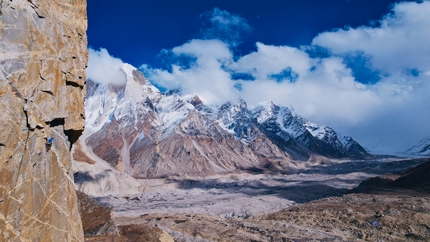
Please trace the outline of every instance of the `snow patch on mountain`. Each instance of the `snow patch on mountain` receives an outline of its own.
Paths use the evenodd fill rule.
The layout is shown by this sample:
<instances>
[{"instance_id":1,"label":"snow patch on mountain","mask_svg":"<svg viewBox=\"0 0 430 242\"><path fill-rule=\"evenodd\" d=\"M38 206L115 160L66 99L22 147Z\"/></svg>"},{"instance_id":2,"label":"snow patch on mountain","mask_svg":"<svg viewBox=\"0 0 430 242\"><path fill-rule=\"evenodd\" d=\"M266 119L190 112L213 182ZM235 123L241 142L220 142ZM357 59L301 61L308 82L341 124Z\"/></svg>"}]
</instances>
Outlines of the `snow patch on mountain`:
<instances>
[{"instance_id":1,"label":"snow patch on mountain","mask_svg":"<svg viewBox=\"0 0 430 242\"><path fill-rule=\"evenodd\" d=\"M417 155L427 156L430 156L430 136L426 138L425 138L415 145L405 152L408 154Z\"/></svg>"},{"instance_id":2,"label":"snow patch on mountain","mask_svg":"<svg viewBox=\"0 0 430 242\"><path fill-rule=\"evenodd\" d=\"M85 103L86 121L86 125L85 129L91 130L92 132L96 132L102 128L105 124L111 121L111 114L115 111L116 107L116 98L117 98L115 93L108 93L108 85L104 85L97 88L94 94L86 99Z\"/></svg>"},{"instance_id":3,"label":"snow patch on mountain","mask_svg":"<svg viewBox=\"0 0 430 242\"><path fill-rule=\"evenodd\" d=\"M172 94L174 95L163 96L157 104L156 109L160 119L163 132L161 133L166 134L178 125L189 115L190 111L195 110L194 106L189 103L185 101L177 94Z\"/></svg>"}]
</instances>

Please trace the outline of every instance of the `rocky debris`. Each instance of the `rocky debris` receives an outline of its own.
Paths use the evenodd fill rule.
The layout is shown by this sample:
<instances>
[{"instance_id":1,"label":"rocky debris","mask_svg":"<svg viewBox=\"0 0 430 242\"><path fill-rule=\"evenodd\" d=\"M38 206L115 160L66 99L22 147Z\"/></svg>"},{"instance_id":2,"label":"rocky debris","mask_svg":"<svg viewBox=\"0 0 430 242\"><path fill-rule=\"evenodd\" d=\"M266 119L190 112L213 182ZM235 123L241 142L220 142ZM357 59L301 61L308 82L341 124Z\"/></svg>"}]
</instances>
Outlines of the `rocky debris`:
<instances>
[{"instance_id":1,"label":"rocky debris","mask_svg":"<svg viewBox=\"0 0 430 242\"><path fill-rule=\"evenodd\" d=\"M86 0L44 0L32 1L20 0L2 0L0 6L0 119L2 124L0 128L0 200L0 241L82 241L83 237L81 220L79 216L71 169L70 146L79 137L84 127L85 70L87 63L87 31Z\"/></svg>"},{"instance_id":2,"label":"rocky debris","mask_svg":"<svg viewBox=\"0 0 430 242\"><path fill-rule=\"evenodd\" d=\"M388 192L372 193L363 192L344 195L345 192L357 186L362 181L379 174L384 178L368 180L368 186L376 186L377 190L393 177L401 176L399 170L410 169L410 166L420 164L427 159L408 160L370 161L347 161L337 164L332 164L318 170L312 169L302 173L285 175L249 174L220 175L211 178L199 179L172 178L168 179L145 179L146 190L143 194L123 197L111 196L97 199L102 203L114 206L114 218L119 227L134 224L156 227L164 230L176 241L347 241L368 240L401 241L428 240L430 235L430 200L429 193L396 187Z\"/></svg>"},{"instance_id":3,"label":"rocky debris","mask_svg":"<svg viewBox=\"0 0 430 242\"><path fill-rule=\"evenodd\" d=\"M350 194L339 197L330 197L302 204L296 204L280 211L264 215L244 218L231 216L227 218L200 213L192 213L193 209L187 213L158 213L144 214L140 216L121 216L114 218L121 227L128 224L139 224L158 227L169 233L175 241L359 241L363 240L374 241L380 240L389 241L428 241L430 237L430 198L428 194L405 193L403 188L395 194Z\"/></svg>"},{"instance_id":4,"label":"rocky debris","mask_svg":"<svg viewBox=\"0 0 430 242\"><path fill-rule=\"evenodd\" d=\"M79 211L82 221L85 236L88 237L102 236L119 235L118 229L112 217L112 208L108 207L101 206L96 200L81 192L77 191L78 203Z\"/></svg>"},{"instance_id":5,"label":"rocky debris","mask_svg":"<svg viewBox=\"0 0 430 242\"><path fill-rule=\"evenodd\" d=\"M133 225L127 225L119 227L120 233L119 235L96 236L92 237L85 237L85 241L90 242L90 241L105 242L172 242L174 241L170 235L161 229L157 227L153 226L132 224Z\"/></svg>"},{"instance_id":6,"label":"rocky debris","mask_svg":"<svg viewBox=\"0 0 430 242\"><path fill-rule=\"evenodd\" d=\"M121 236L126 238L126 241L147 242L172 242L174 241L170 235L165 232L161 229L156 227L140 225L124 225L126 226L121 226Z\"/></svg>"},{"instance_id":7,"label":"rocky debris","mask_svg":"<svg viewBox=\"0 0 430 242\"><path fill-rule=\"evenodd\" d=\"M399 175L394 174L369 179L362 182L359 187L352 190L349 195L315 201L307 204L295 206L269 215L261 216L265 219L276 221L291 221L298 225L308 228L323 230L337 236L342 240L360 239L365 240L412 241L420 240L424 241L430 239L430 195L428 187L430 179L429 172L430 163L429 159L419 159L415 161L425 162Z\"/></svg>"},{"instance_id":8,"label":"rocky debris","mask_svg":"<svg viewBox=\"0 0 430 242\"><path fill-rule=\"evenodd\" d=\"M115 218L118 224L122 226L129 224L140 224L150 226L157 226L170 234L175 241L348 241L367 240L374 241L378 240L391 241L427 241L430 237L430 198L427 196L352 194L341 197L332 197L314 201L304 204L298 204L271 214L247 218L231 218L227 219L203 214L188 213L178 214L165 213L161 214L149 214L133 217L119 217Z\"/></svg>"},{"instance_id":9,"label":"rocky debris","mask_svg":"<svg viewBox=\"0 0 430 242\"><path fill-rule=\"evenodd\" d=\"M139 218L127 218L129 217L117 218L122 223L137 223L149 226L157 226L163 229L171 235L175 241L179 241L183 242L188 241L301 241L328 240L341 241L339 236L333 235L324 231L299 226L287 221L278 222L274 222L264 219L226 219L200 214L153 214Z\"/></svg>"},{"instance_id":10,"label":"rocky debris","mask_svg":"<svg viewBox=\"0 0 430 242\"><path fill-rule=\"evenodd\" d=\"M319 200L311 203L295 206L260 218L258 219L281 223L288 221L300 227L304 230L312 229L321 231L336 237L341 241L358 240L372 240L397 241L428 240L430 237L429 221L430 217L429 195L423 195L419 196L404 194L400 191L397 195L357 194L352 194L344 196Z\"/></svg>"},{"instance_id":11,"label":"rocky debris","mask_svg":"<svg viewBox=\"0 0 430 242\"><path fill-rule=\"evenodd\" d=\"M148 225L131 224L118 227L112 215L112 208L107 206L103 206L95 199L90 197L84 193L77 191L79 211L82 221L85 237L85 241L93 241L132 242L134 241L139 242L146 242L144 241L153 242L173 242L172 238L160 228ZM127 196L124 198L132 201L138 199L138 197L131 198Z\"/></svg>"}]
</instances>

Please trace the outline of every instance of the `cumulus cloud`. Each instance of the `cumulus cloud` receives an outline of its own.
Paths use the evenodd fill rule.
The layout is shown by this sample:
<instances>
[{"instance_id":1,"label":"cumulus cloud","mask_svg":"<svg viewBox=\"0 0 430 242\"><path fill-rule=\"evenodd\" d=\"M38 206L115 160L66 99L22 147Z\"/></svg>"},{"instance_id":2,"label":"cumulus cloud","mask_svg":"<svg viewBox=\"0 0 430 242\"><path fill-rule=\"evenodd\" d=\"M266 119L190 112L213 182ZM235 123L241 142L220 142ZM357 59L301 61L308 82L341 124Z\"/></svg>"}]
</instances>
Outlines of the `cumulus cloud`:
<instances>
[{"instance_id":1,"label":"cumulus cloud","mask_svg":"<svg viewBox=\"0 0 430 242\"><path fill-rule=\"evenodd\" d=\"M173 48L171 51L174 57L182 57L191 59L192 61L189 68L173 64L170 72L162 69L152 69L146 66L142 66L145 74L153 82L160 86L170 89L175 89L180 88L184 95L199 95L204 102L214 104L221 104L230 101L237 100L238 92L234 87L234 83L230 80L230 74L222 67L231 63L233 56L227 44L219 40L193 40L181 46Z\"/></svg>"},{"instance_id":2,"label":"cumulus cloud","mask_svg":"<svg viewBox=\"0 0 430 242\"><path fill-rule=\"evenodd\" d=\"M309 58L308 54L296 48L285 46L275 46L265 45L261 43L256 43L257 51L241 57L236 63L232 64L231 68L239 72L247 72L252 74L258 79L264 79L272 75L278 74L288 68L290 68L300 75L305 74L309 70L313 63Z\"/></svg>"},{"instance_id":3,"label":"cumulus cloud","mask_svg":"<svg viewBox=\"0 0 430 242\"><path fill-rule=\"evenodd\" d=\"M232 45L220 40L192 40L169 51L173 56L171 70L153 69L147 66L143 68L149 79L159 85L168 88L181 88L186 95L198 95L208 104L220 104L242 98L252 105L271 99L277 104L294 108L297 113L314 122L332 127L346 134L351 135L361 143L374 151L389 152L406 150L411 145L430 134L430 94L430 43L428 27L430 23L430 1L421 3L401 3L393 6L392 13L383 18L378 26L365 26L354 29L341 29L323 33L316 36L311 45L300 48L268 45L256 43L257 50L244 56L233 56ZM369 82L358 80L357 69L350 62L367 69L373 79ZM310 49L328 49L326 55L310 55ZM189 60L187 65L183 65L177 58L185 58ZM361 75L362 80L367 75Z\"/></svg>"},{"instance_id":4,"label":"cumulus cloud","mask_svg":"<svg viewBox=\"0 0 430 242\"><path fill-rule=\"evenodd\" d=\"M201 17L208 19L211 27L201 30L202 36L203 34L203 39L219 39L233 46L237 46L240 42L241 36L242 33L251 31L251 28L246 19L243 18L238 15L229 13L227 11L216 8L212 9L214 10L204 13Z\"/></svg>"},{"instance_id":5,"label":"cumulus cloud","mask_svg":"<svg viewBox=\"0 0 430 242\"><path fill-rule=\"evenodd\" d=\"M87 78L97 83L101 84L105 84L124 85L126 82L126 78L125 74L122 69L123 62L119 59L111 56L106 49L102 48L98 51L91 48L89 48L89 58L88 67L86 71Z\"/></svg>"},{"instance_id":6,"label":"cumulus cloud","mask_svg":"<svg viewBox=\"0 0 430 242\"><path fill-rule=\"evenodd\" d=\"M332 53L341 55L353 52L362 52L372 58L373 67L387 74L402 74L408 70L415 68L421 72L430 72L430 32L428 28L430 21L430 1L426 1L421 3L410 2L406 3L400 3L394 6L392 13L384 17L379 23L379 27L371 27L365 26L354 29L341 29L336 31L321 33L314 39L312 43L329 49Z\"/></svg>"}]
</instances>

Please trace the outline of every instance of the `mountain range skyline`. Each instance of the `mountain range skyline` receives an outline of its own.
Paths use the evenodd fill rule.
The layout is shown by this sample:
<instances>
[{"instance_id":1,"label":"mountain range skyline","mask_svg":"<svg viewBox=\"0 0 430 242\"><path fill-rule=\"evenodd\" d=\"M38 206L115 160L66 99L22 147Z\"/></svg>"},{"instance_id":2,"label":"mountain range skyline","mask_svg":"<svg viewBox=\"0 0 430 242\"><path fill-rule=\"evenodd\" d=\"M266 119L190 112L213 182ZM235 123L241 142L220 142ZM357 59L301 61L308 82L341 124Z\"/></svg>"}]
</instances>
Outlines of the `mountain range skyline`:
<instances>
[{"instance_id":1,"label":"mountain range skyline","mask_svg":"<svg viewBox=\"0 0 430 242\"><path fill-rule=\"evenodd\" d=\"M135 178L158 178L176 176L200 177L244 171L293 172L298 169L330 163L330 159L364 159L372 157L364 148L351 137L339 133L331 128L313 123L286 107L279 106L270 101L251 107L243 100L236 103L227 102L222 105L208 105L202 102L198 96L184 97L178 92L162 93L147 80L139 70L128 64L123 64L122 69L127 79L125 85L106 84L98 84L89 79L87 83L88 90L85 105L87 120L84 132L73 151L75 160L90 164L108 164L117 170ZM94 170L86 170L79 173L94 172Z\"/></svg>"}]
</instances>

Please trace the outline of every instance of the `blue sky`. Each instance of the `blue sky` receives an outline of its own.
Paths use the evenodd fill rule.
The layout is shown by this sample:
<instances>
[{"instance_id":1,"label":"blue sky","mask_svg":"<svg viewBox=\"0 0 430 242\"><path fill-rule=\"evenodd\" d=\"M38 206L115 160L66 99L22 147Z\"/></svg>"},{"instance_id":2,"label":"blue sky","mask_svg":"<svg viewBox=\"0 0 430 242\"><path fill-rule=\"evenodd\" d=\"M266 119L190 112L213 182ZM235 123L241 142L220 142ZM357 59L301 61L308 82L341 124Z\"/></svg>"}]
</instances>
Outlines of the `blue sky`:
<instances>
[{"instance_id":1,"label":"blue sky","mask_svg":"<svg viewBox=\"0 0 430 242\"><path fill-rule=\"evenodd\" d=\"M205 103L216 104L244 99L251 105L270 99L277 104L294 108L297 113L314 122L332 127L354 138L374 152L395 152L402 151L430 134L430 28L430 1L409 1L405 2L352 0L312 1L259 1L255 0L219 1L161 1L129 1L120 4L112 1L104 1L102 5L88 0L90 61L87 73L90 78L120 84L118 73L108 74L123 62L139 67L155 85L169 89L181 88L185 95L199 95ZM103 66L110 66L104 71Z\"/></svg>"},{"instance_id":2,"label":"blue sky","mask_svg":"<svg viewBox=\"0 0 430 242\"><path fill-rule=\"evenodd\" d=\"M297 47L304 45L308 45L317 34L336 28L342 28L346 26L357 27L379 19L389 11L389 6L397 1L390 0L304 0L300 1L278 0L201 0L159 0L155 1L141 0L129 0L123 3L111 0L103 1L88 0L88 7L89 29L88 28L89 45L96 49L103 48L109 49L109 53L122 59L135 66L145 63L158 67L162 66L162 60L156 57L162 49L169 49L182 44L189 40L201 37L201 31L209 28L210 24L204 14L216 8L238 15L247 21L253 30L243 34L242 43L237 49L244 55L256 49L254 44L258 41L266 44L277 45L287 45Z\"/></svg>"}]
</instances>

